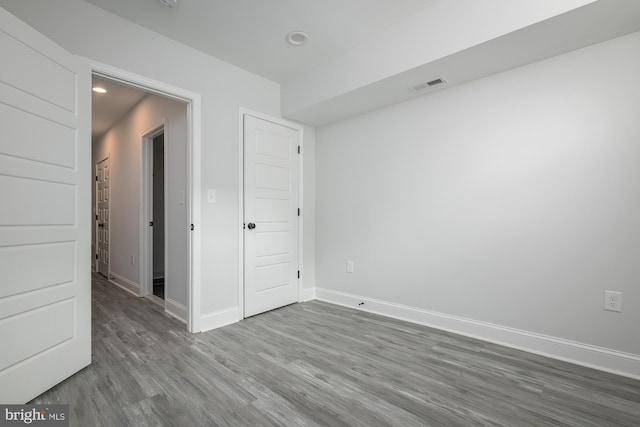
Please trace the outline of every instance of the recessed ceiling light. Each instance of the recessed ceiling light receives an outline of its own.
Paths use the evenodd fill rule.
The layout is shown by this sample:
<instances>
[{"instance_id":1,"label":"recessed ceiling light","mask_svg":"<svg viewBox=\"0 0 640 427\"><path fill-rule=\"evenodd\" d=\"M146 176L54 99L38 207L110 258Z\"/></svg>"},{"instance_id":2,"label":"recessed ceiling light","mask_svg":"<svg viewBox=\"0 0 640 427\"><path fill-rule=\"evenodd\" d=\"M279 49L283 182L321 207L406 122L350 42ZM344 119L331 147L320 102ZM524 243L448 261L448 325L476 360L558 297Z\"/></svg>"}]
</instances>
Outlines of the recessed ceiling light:
<instances>
[{"instance_id":1,"label":"recessed ceiling light","mask_svg":"<svg viewBox=\"0 0 640 427\"><path fill-rule=\"evenodd\" d=\"M92 89L94 92L102 94L107 93L107 90L101 87L93 87Z\"/></svg>"},{"instance_id":2,"label":"recessed ceiling light","mask_svg":"<svg viewBox=\"0 0 640 427\"><path fill-rule=\"evenodd\" d=\"M286 41L291 45L295 46L299 46L305 44L308 40L309 36L304 32L300 31L292 31L286 35Z\"/></svg>"}]
</instances>

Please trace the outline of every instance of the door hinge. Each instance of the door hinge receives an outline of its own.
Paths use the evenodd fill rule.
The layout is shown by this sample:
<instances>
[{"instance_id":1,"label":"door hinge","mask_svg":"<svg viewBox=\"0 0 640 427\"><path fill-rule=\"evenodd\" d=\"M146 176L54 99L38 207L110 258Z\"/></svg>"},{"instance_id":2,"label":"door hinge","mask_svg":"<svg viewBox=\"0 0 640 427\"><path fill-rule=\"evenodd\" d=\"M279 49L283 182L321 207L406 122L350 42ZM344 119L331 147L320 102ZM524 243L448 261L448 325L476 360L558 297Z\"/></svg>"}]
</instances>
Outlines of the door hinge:
<instances>
[{"instance_id":1,"label":"door hinge","mask_svg":"<svg viewBox=\"0 0 640 427\"><path fill-rule=\"evenodd\" d=\"M98 216L96 213L95 217L96 221L98 220Z\"/></svg>"},{"instance_id":2,"label":"door hinge","mask_svg":"<svg viewBox=\"0 0 640 427\"><path fill-rule=\"evenodd\" d=\"M153 221L149 221L149 226L153 226Z\"/></svg>"},{"instance_id":3,"label":"door hinge","mask_svg":"<svg viewBox=\"0 0 640 427\"><path fill-rule=\"evenodd\" d=\"M299 207L297 211L298 215L299 217L301 214L301 210Z\"/></svg>"},{"instance_id":4,"label":"door hinge","mask_svg":"<svg viewBox=\"0 0 640 427\"><path fill-rule=\"evenodd\" d=\"M97 259L98 259L98 255L96 252L95 257Z\"/></svg>"},{"instance_id":5,"label":"door hinge","mask_svg":"<svg viewBox=\"0 0 640 427\"><path fill-rule=\"evenodd\" d=\"M98 176L97 177L96 175L95 180L98 181Z\"/></svg>"},{"instance_id":6,"label":"door hinge","mask_svg":"<svg viewBox=\"0 0 640 427\"><path fill-rule=\"evenodd\" d=\"M190 230L193 231L194 231L194 224L191 224L190 226Z\"/></svg>"},{"instance_id":7,"label":"door hinge","mask_svg":"<svg viewBox=\"0 0 640 427\"><path fill-rule=\"evenodd\" d=\"M298 279L300 279L300 270L298 270L297 275L298 275Z\"/></svg>"},{"instance_id":8,"label":"door hinge","mask_svg":"<svg viewBox=\"0 0 640 427\"><path fill-rule=\"evenodd\" d=\"M301 147L299 144L298 149L298 154L302 153L301 152Z\"/></svg>"}]
</instances>

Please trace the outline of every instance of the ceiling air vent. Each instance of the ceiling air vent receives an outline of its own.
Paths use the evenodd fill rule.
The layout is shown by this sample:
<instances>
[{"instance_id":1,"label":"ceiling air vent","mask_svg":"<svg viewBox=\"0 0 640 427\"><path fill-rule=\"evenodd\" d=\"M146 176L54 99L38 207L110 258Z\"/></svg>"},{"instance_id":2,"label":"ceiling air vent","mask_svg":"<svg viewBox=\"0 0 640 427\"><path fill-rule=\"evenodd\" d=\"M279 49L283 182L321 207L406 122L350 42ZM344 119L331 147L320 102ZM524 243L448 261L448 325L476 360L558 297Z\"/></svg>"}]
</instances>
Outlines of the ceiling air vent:
<instances>
[{"instance_id":1,"label":"ceiling air vent","mask_svg":"<svg viewBox=\"0 0 640 427\"><path fill-rule=\"evenodd\" d=\"M415 91L421 91L430 87L438 85L446 82L447 81L443 78L438 78L428 82L417 85L413 87L414 92Z\"/></svg>"}]
</instances>

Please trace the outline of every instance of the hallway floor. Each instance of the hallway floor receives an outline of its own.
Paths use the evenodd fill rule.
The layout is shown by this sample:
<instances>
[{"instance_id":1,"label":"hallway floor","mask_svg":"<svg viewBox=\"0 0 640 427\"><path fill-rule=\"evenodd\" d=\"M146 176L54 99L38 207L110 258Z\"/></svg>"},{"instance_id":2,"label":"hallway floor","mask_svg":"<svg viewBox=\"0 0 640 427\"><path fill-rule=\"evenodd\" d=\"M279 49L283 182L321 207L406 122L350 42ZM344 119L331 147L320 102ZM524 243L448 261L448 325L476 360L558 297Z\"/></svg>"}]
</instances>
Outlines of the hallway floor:
<instances>
[{"instance_id":1,"label":"hallway floor","mask_svg":"<svg viewBox=\"0 0 640 427\"><path fill-rule=\"evenodd\" d=\"M637 426L640 419L640 381L625 378L420 326L315 301L293 305L202 334L188 334L185 325L163 314L161 307L146 299L136 298L94 274L93 289L93 364L37 398L32 403L70 403L71 425L82 426L382 426L470 426L474 425L523 426Z\"/></svg>"}]
</instances>

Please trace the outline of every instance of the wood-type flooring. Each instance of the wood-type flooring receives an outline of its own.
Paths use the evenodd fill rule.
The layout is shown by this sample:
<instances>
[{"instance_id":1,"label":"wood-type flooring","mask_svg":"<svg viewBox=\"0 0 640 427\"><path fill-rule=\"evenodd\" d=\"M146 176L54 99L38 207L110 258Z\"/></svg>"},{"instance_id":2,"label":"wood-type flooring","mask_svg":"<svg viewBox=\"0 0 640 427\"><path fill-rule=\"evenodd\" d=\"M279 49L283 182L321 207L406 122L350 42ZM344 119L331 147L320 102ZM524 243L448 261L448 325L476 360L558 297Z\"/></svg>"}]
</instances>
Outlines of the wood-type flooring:
<instances>
[{"instance_id":1,"label":"wood-type flooring","mask_svg":"<svg viewBox=\"0 0 640 427\"><path fill-rule=\"evenodd\" d=\"M72 426L423 426L595 426L640 426L640 381L634 380L421 326L316 301L288 306L207 333L189 334L185 325L163 314L160 307L148 300L136 298L95 275L93 282L93 364L37 398L32 403L69 403Z\"/></svg>"}]
</instances>

